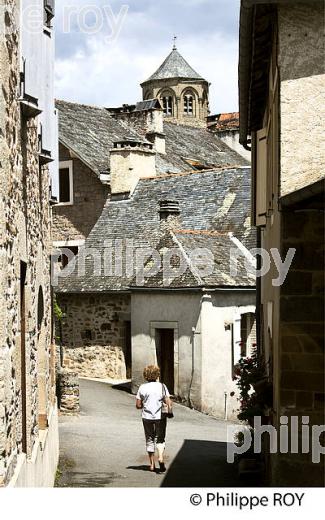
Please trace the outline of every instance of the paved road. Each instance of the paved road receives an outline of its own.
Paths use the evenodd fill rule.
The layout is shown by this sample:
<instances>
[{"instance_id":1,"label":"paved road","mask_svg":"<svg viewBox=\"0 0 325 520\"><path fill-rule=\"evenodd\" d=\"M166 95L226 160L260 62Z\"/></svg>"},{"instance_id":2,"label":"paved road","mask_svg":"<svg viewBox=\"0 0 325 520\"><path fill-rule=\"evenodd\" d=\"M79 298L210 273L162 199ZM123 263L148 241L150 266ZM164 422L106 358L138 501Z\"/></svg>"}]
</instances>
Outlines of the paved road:
<instances>
[{"instance_id":1,"label":"paved road","mask_svg":"<svg viewBox=\"0 0 325 520\"><path fill-rule=\"evenodd\" d=\"M166 454L167 472L163 475L149 472L140 413L135 407L134 396L113 386L104 383L85 380L80 380L81 398L81 416L61 416L60 421L60 476L57 480L57 487L193 487L244 486L249 484L238 480L236 465L226 463L226 423L204 415L198 412L179 405L175 405L175 418L168 421Z\"/></svg>"}]
</instances>

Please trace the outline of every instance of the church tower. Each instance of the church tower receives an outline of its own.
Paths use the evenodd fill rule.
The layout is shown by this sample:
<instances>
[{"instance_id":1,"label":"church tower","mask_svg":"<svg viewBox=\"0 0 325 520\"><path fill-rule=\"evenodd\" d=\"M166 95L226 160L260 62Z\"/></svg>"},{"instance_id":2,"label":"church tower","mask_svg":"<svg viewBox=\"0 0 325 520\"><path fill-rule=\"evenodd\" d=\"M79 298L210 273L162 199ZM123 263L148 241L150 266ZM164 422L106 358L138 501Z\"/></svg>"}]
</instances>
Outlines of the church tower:
<instances>
[{"instance_id":1,"label":"church tower","mask_svg":"<svg viewBox=\"0 0 325 520\"><path fill-rule=\"evenodd\" d=\"M196 72L187 62L178 51L174 40L174 45L172 51L158 69L148 80L144 81L141 85L143 92L143 100L158 98L163 108L164 114L167 120L174 123L191 126L202 127L207 127L207 117L209 113L209 83Z\"/></svg>"}]
</instances>

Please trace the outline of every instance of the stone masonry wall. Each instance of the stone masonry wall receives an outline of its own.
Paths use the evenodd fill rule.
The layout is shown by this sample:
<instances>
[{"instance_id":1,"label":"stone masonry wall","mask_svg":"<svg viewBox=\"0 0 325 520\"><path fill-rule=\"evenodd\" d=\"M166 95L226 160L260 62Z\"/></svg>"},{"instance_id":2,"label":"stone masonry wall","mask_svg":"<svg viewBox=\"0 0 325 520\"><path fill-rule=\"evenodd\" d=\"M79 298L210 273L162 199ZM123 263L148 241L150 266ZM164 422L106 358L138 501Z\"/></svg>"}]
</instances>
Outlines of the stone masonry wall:
<instances>
[{"instance_id":1,"label":"stone masonry wall","mask_svg":"<svg viewBox=\"0 0 325 520\"><path fill-rule=\"evenodd\" d=\"M280 336L281 348L280 368L281 372L280 414L287 416L307 416L310 425L324 425L325 382L324 377L324 224L322 212L317 210L311 211L307 209L304 211L283 213L283 251L287 251L289 247L295 248L296 252L286 280L282 287L280 304L281 308ZM312 463L311 453L300 455L281 455L278 459L276 479L290 474L292 485L296 478L300 484L305 474L305 485L322 485L324 477L324 465ZM309 471L303 473L303 467Z\"/></svg>"},{"instance_id":2,"label":"stone masonry wall","mask_svg":"<svg viewBox=\"0 0 325 520\"><path fill-rule=\"evenodd\" d=\"M320 2L306 2L305 4L278 6L279 40L279 56L278 60L280 79L281 113L281 196L285 195L324 178L324 169L325 157L323 141L323 122L325 118L325 108L323 100L323 94L325 87L324 48L323 32L324 26L324 5Z\"/></svg>"},{"instance_id":3,"label":"stone masonry wall","mask_svg":"<svg viewBox=\"0 0 325 520\"><path fill-rule=\"evenodd\" d=\"M130 296L121 294L112 295L98 294L94 295L78 294L76 295L58 295L58 302L64 314L64 318L62 322L62 343L64 351L63 363L65 368L77 372L82 376L100 378L126 379L125 325L125 321L129 320L130 306Z\"/></svg>"},{"instance_id":4,"label":"stone masonry wall","mask_svg":"<svg viewBox=\"0 0 325 520\"><path fill-rule=\"evenodd\" d=\"M207 124L206 119L209 113L208 96L208 85L202 82L190 81L182 82L181 80L173 79L165 79L167 80L154 81L147 84L143 85L143 95L144 99L154 98L158 98L162 105L162 101L161 97L164 91L168 91L172 93L174 106L174 112L173 116L164 117L166 121L183 125L206 128ZM190 89L195 95L196 100L195 107L195 114L192 116L187 116L184 114L183 95L185 90Z\"/></svg>"},{"instance_id":5,"label":"stone masonry wall","mask_svg":"<svg viewBox=\"0 0 325 520\"><path fill-rule=\"evenodd\" d=\"M0 486L8 483L15 469L18 457L22 454L23 416L22 411L23 395L26 394L26 457L30 459L40 428L46 424L46 419L55 400L53 373L53 350L51 346L51 306L49 257L50 245L49 173L46 167L39 169L37 120L23 120L18 100L20 67L19 58L19 22L20 18L19 1L7 0L1 3L1 24L7 32L0 31L0 75L2 87L0 94L0 310ZM25 343L26 355L26 387L22 388L20 296L21 261L26 263L25 299L26 303L25 321L26 325ZM44 300L44 316L38 327L38 297L41 286Z\"/></svg>"},{"instance_id":6,"label":"stone masonry wall","mask_svg":"<svg viewBox=\"0 0 325 520\"><path fill-rule=\"evenodd\" d=\"M53 223L52 236L54 241L73 240L85 239L87 237L97 221L101 213L107 198L108 191L108 187L102 184L101 182L91 170L78 159L71 159L69 152L66 148L60 145L59 150L59 155L60 161L73 160L73 192L74 202L71 206L65 205L55 205L53 209Z\"/></svg>"}]
</instances>

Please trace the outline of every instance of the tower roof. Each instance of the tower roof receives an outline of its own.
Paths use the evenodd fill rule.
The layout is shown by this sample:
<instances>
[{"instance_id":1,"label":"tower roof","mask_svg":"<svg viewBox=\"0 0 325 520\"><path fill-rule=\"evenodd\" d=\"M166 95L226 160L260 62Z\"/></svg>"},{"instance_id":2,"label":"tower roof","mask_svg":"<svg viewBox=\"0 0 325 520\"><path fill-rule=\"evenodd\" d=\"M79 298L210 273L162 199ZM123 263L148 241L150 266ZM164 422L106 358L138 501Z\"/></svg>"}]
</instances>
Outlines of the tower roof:
<instances>
[{"instance_id":1,"label":"tower roof","mask_svg":"<svg viewBox=\"0 0 325 520\"><path fill-rule=\"evenodd\" d=\"M154 80L158 80L174 78L182 78L200 80L204 79L194 70L182 56L174 46L173 50L167 57L162 64L153 75L148 78L144 83Z\"/></svg>"}]
</instances>

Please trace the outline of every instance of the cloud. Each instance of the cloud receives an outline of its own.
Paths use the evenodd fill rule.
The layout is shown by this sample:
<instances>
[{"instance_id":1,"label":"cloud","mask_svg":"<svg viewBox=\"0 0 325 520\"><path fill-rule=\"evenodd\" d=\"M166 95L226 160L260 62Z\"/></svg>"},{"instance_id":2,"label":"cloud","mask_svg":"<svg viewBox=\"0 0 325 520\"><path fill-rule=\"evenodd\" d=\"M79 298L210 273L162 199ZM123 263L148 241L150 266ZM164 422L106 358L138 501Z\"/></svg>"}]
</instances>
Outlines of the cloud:
<instances>
[{"instance_id":1,"label":"cloud","mask_svg":"<svg viewBox=\"0 0 325 520\"><path fill-rule=\"evenodd\" d=\"M56 97L91 104L113 106L134 102L141 98L140 82L148 78L159 66L171 50L173 34L177 34L179 51L195 70L212 83L210 103L213 112L237 110L238 17L239 13L239 0L129 0L127 15L123 7L128 1L90 0L69 0L69 7L62 2L57 2L56 33ZM116 39L111 41L111 35L118 32Z\"/></svg>"}]
</instances>

